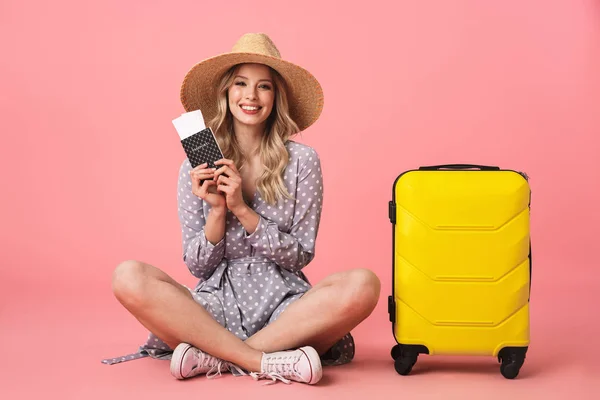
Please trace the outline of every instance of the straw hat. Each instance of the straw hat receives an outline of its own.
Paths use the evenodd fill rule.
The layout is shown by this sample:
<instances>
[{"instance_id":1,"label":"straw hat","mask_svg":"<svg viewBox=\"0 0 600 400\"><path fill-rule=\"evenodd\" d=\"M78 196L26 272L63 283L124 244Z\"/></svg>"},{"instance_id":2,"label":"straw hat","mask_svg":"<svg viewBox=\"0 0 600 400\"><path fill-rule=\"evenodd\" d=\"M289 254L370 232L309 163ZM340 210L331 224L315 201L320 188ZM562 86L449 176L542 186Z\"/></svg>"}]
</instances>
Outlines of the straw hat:
<instances>
[{"instance_id":1,"label":"straw hat","mask_svg":"<svg viewBox=\"0 0 600 400\"><path fill-rule=\"evenodd\" d=\"M291 117L298 125L301 131L306 129L316 121L321 114L324 99L322 88L314 76L302 67L281 59L280 53L273 42L266 34L258 33L249 33L242 36L233 47L231 52L209 58L193 66L186 75L182 84L180 94L182 104L187 112L200 109L206 121L210 121L217 114L217 100L216 95L217 87L220 77L231 67L240 63L257 63L269 66L278 72L283 78L287 84L289 109Z\"/></svg>"}]
</instances>

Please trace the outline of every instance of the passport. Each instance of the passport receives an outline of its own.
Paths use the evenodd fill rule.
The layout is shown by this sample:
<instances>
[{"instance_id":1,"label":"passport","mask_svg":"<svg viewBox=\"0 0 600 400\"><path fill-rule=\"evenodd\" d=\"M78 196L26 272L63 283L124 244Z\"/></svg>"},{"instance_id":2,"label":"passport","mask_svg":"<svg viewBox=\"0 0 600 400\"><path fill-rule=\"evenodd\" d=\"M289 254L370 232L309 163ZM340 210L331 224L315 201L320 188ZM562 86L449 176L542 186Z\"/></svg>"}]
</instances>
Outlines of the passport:
<instances>
[{"instance_id":1,"label":"passport","mask_svg":"<svg viewBox=\"0 0 600 400\"><path fill-rule=\"evenodd\" d=\"M206 127L202 114L200 110L197 110L185 113L171 121L179 135L182 146L191 164L192 168L204 163L208 164L207 168L217 168L214 162L224 157L214 134L210 128Z\"/></svg>"}]
</instances>

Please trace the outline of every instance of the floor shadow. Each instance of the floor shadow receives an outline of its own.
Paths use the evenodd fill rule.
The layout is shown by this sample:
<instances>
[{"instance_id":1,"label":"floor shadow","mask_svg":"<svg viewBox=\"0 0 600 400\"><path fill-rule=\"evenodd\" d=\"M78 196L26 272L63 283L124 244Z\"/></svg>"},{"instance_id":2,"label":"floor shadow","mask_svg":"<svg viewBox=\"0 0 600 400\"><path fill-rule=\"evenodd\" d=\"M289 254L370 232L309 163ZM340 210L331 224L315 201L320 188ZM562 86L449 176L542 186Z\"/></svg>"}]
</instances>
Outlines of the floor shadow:
<instances>
[{"instance_id":1,"label":"floor shadow","mask_svg":"<svg viewBox=\"0 0 600 400\"><path fill-rule=\"evenodd\" d=\"M409 375L427 375L439 373L450 373L480 375L501 375L499 363L495 357L469 356L431 356L421 354ZM564 350L554 349L550 351L537 348L529 351L517 378L534 378L555 374L574 365L581 363L577 354ZM390 356L379 353L377 357L369 356L351 363L353 369L358 368L373 371L394 371L394 361Z\"/></svg>"},{"instance_id":2,"label":"floor shadow","mask_svg":"<svg viewBox=\"0 0 600 400\"><path fill-rule=\"evenodd\" d=\"M319 386L323 387L332 386L334 383L335 385L335 379L329 375L324 373L320 381L319 382Z\"/></svg>"},{"instance_id":3,"label":"floor shadow","mask_svg":"<svg viewBox=\"0 0 600 400\"><path fill-rule=\"evenodd\" d=\"M419 359L411 371L411 375L418 375L431 374L445 372L472 374L480 374L484 375L499 374L500 368L500 364L491 359L486 359L456 360L446 359L442 360L433 358L423 357L419 357ZM393 359L391 363L393 366Z\"/></svg>"},{"instance_id":4,"label":"floor shadow","mask_svg":"<svg viewBox=\"0 0 600 400\"><path fill-rule=\"evenodd\" d=\"M425 356L421 355L409 375L426 375L438 373L447 373L485 375L501 375L500 368L500 363L494 357L469 357ZM556 372L557 369L563 369L571 365L574 361L556 354L552 355L549 353L539 353L526 358L525 362L521 369L517 378L531 378L543 376ZM394 362L391 357L388 364L390 368L394 369ZM556 357L563 360L561 363L556 363Z\"/></svg>"}]
</instances>

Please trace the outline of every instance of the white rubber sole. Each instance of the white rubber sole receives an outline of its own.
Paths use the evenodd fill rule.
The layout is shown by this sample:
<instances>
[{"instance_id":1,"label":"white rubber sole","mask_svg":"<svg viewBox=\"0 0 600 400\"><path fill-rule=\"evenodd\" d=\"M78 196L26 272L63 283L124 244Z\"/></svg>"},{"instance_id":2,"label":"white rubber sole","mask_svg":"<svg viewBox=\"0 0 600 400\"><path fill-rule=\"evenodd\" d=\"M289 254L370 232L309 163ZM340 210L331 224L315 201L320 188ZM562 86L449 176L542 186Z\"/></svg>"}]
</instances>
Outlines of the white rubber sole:
<instances>
[{"instance_id":1,"label":"white rubber sole","mask_svg":"<svg viewBox=\"0 0 600 400\"><path fill-rule=\"evenodd\" d=\"M182 366L182 361L185 355L192 347L192 345L185 343L180 343L175 349L172 355L170 366L170 371L173 376L178 379L186 379L182 374L181 368Z\"/></svg>"},{"instance_id":2,"label":"white rubber sole","mask_svg":"<svg viewBox=\"0 0 600 400\"><path fill-rule=\"evenodd\" d=\"M322 367L320 357L318 353L314 348L309 346L306 346L299 349L305 353L310 361L311 367L312 367L311 372L311 377L308 383L310 385L318 383L322 377Z\"/></svg>"}]
</instances>

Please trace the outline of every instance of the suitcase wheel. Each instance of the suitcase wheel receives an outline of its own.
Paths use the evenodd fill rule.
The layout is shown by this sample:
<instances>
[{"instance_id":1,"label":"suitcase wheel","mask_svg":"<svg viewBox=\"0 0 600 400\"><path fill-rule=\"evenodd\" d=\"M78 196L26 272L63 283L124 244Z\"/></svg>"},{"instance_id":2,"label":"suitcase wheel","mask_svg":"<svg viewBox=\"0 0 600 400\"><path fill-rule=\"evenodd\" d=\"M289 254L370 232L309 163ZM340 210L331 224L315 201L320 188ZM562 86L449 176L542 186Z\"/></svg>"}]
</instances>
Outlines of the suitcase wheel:
<instances>
[{"instance_id":1,"label":"suitcase wheel","mask_svg":"<svg viewBox=\"0 0 600 400\"><path fill-rule=\"evenodd\" d=\"M395 359L395 369L398 374L405 376L409 374L416 363L418 358L418 353L408 352L403 354L399 357Z\"/></svg>"},{"instance_id":2,"label":"suitcase wheel","mask_svg":"<svg viewBox=\"0 0 600 400\"><path fill-rule=\"evenodd\" d=\"M391 353L391 358L395 360L401 356L401 354L402 350L400 345L396 345L392 348Z\"/></svg>"},{"instance_id":3,"label":"suitcase wheel","mask_svg":"<svg viewBox=\"0 0 600 400\"><path fill-rule=\"evenodd\" d=\"M520 371L520 369L524 363L525 357L527 351L527 347L508 347L502 349L498 355L498 359L501 363L500 370L502 375L507 379L513 379L517 377Z\"/></svg>"},{"instance_id":4,"label":"suitcase wheel","mask_svg":"<svg viewBox=\"0 0 600 400\"><path fill-rule=\"evenodd\" d=\"M393 347L391 351L391 356L395 361L394 366L397 373L404 376L409 374L416 363L418 358L419 352L426 352L421 349L422 346L404 346L398 344Z\"/></svg>"}]
</instances>

